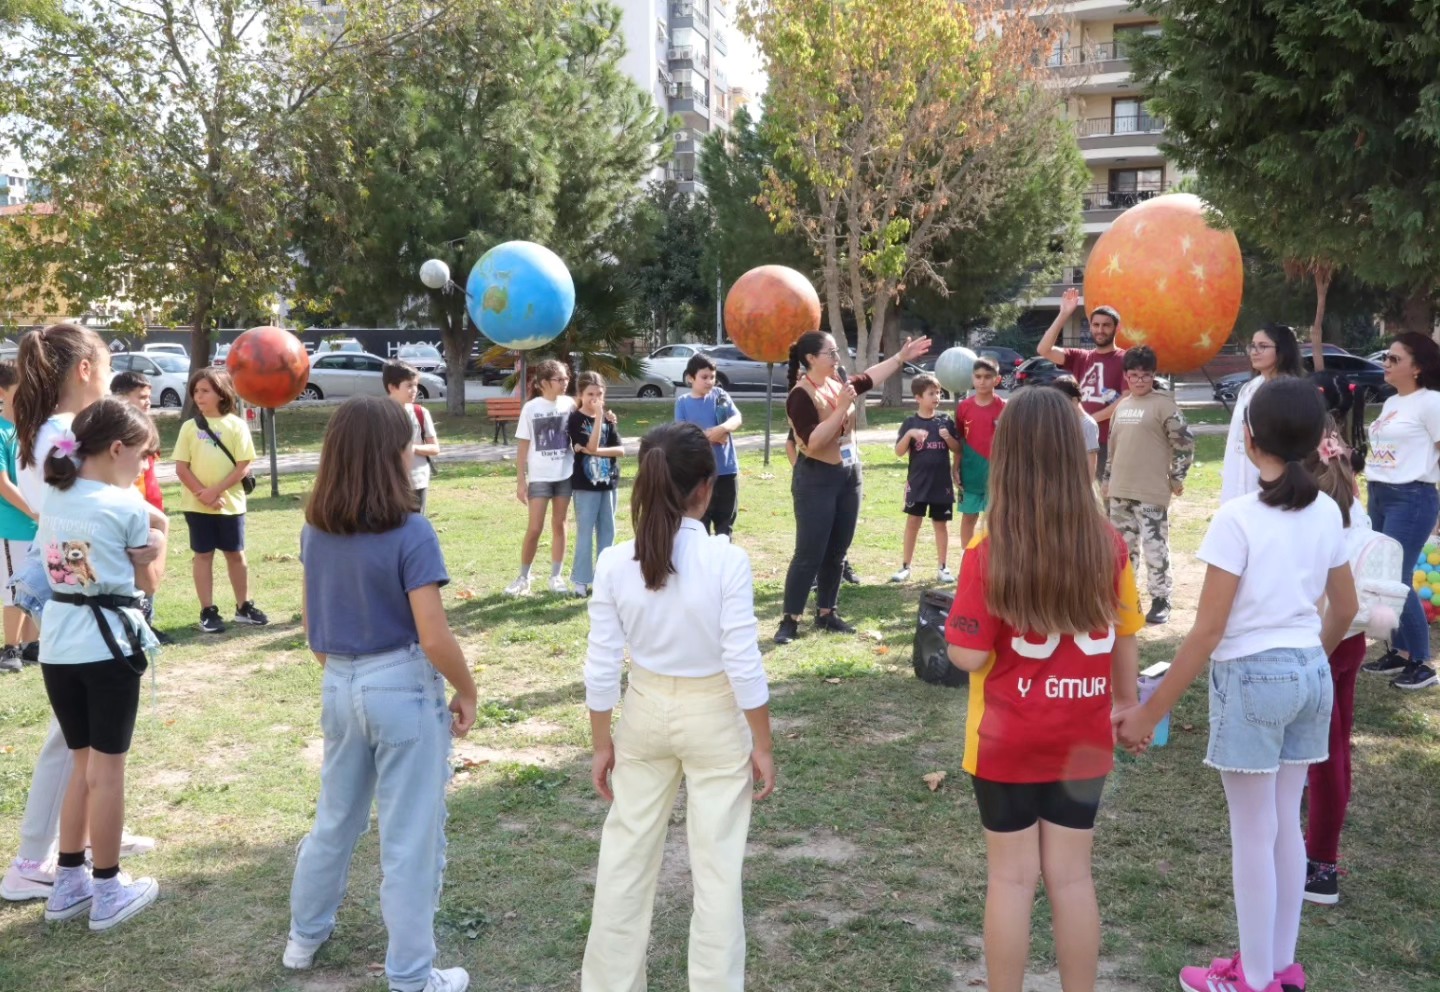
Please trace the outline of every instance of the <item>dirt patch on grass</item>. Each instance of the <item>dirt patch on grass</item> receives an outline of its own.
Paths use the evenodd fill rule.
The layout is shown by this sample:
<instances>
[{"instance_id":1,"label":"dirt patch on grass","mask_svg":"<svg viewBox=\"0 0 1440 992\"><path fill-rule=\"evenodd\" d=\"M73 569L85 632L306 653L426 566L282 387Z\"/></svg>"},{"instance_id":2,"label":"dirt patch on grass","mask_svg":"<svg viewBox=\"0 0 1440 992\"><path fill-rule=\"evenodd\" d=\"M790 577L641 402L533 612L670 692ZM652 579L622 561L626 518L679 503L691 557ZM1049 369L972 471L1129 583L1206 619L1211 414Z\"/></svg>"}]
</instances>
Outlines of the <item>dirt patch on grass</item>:
<instances>
[{"instance_id":1,"label":"dirt patch on grass","mask_svg":"<svg viewBox=\"0 0 1440 992\"><path fill-rule=\"evenodd\" d=\"M318 770L322 767L324 755L324 739L320 737L307 738L302 749L302 759L307 767Z\"/></svg>"},{"instance_id":2,"label":"dirt patch on grass","mask_svg":"<svg viewBox=\"0 0 1440 992\"><path fill-rule=\"evenodd\" d=\"M191 781L192 773L187 769L163 768L151 772L148 777L150 784L157 790L170 790L183 788Z\"/></svg>"},{"instance_id":3,"label":"dirt patch on grass","mask_svg":"<svg viewBox=\"0 0 1440 992\"><path fill-rule=\"evenodd\" d=\"M532 738L542 739L566 733L567 729L562 725L541 719L533 717L515 724L512 729L517 733Z\"/></svg>"},{"instance_id":4,"label":"dirt patch on grass","mask_svg":"<svg viewBox=\"0 0 1440 992\"><path fill-rule=\"evenodd\" d=\"M521 748L496 748L484 746L467 741L459 741L452 746L452 763L473 762L477 764L491 764L514 763L544 767L552 767L571 761L582 753L582 749L568 746L540 746Z\"/></svg>"},{"instance_id":5,"label":"dirt patch on grass","mask_svg":"<svg viewBox=\"0 0 1440 992\"><path fill-rule=\"evenodd\" d=\"M1094 989L1098 992L1150 992L1145 986L1133 984L1117 976L1115 966L1102 961ZM950 986L951 992L972 992L986 987L986 971L983 960L956 972ZM1023 986L1025 992L1063 992L1058 969L1044 972L1027 972Z\"/></svg>"},{"instance_id":6,"label":"dirt patch on grass","mask_svg":"<svg viewBox=\"0 0 1440 992\"><path fill-rule=\"evenodd\" d=\"M794 843L772 849L770 853L775 857L784 861L792 861L805 859L819 861L833 865L844 865L860 853L860 849L856 844L836 836L812 836L802 837L798 843Z\"/></svg>"}]
</instances>

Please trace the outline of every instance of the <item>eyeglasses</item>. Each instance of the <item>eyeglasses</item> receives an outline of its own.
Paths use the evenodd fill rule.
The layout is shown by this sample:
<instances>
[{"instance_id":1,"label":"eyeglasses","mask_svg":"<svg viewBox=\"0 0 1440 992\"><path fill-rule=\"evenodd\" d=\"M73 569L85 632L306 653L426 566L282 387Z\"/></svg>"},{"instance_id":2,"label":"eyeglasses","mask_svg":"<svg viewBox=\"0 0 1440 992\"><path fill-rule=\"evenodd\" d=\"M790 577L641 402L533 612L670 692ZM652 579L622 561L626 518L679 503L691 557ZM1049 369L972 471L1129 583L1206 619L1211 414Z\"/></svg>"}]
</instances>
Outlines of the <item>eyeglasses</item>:
<instances>
[{"instance_id":1,"label":"eyeglasses","mask_svg":"<svg viewBox=\"0 0 1440 992\"><path fill-rule=\"evenodd\" d=\"M1132 379L1140 381L1149 380L1153 380L1155 376L1155 371L1139 370L1132 369L1125 372L1126 377Z\"/></svg>"},{"instance_id":2,"label":"eyeglasses","mask_svg":"<svg viewBox=\"0 0 1440 992\"><path fill-rule=\"evenodd\" d=\"M1387 353L1381 356L1380 357L1379 361L1386 365L1398 364L1402 359L1403 356L1387 352Z\"/></svg>"},{"instance_id":3,"label":"eyeglasses","mask_svg":"<svg viewBox=\"0 0 1440 992\"><path fill-rule=\"evenodd\" d=\"M839 352L838 347L823 350L818 353L822 356L827 356L835 358L839 357Z\"/></svg>"},{"instance_id":4,"label":"eyeglasses","mask_svg":"<svg viewBox=\"0 0 1440 992\"><path fill-rule=\"evenodd\" d=\"M1275 349L1276 345L1272 343L1251 342L1247 346L1247 350L1252 353Z\"/></svg>"}]
</instances>

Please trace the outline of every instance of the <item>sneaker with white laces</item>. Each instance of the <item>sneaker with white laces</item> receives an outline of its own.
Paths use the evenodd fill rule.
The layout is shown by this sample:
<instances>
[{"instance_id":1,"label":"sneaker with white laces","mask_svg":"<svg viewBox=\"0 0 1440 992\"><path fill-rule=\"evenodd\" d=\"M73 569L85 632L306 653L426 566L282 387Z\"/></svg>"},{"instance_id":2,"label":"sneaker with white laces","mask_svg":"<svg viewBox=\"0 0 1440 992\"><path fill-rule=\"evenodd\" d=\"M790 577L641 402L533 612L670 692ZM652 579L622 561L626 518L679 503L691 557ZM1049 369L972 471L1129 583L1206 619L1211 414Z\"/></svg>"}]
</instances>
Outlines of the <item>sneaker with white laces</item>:
<instances>
[{"instance_id":1,"label":"sneaker with white laces","mask_svg":"<svg viewBox=\"0 0 1440 992\"><path fill-rule=\"evenodd\" d=\"M458 968L446 969L432 969L429 979L424 987L422 992L466 992L469 986L469 976L465 968ZM400 992L392 987L391 992Z\"/></svg>"},{"instance_id":2,"label":"sneaker with white laces","mask_svg":"<svg viewBox=\"0 0 1440 992\"><path fill-rule=\"evenodd\" d=\"M20 648L16 645L10 645L4 647L0 655L0 674L6 674L19 673L24 667L21 655Z\"/></svg>"},{"instance_id":3,"label":"sneaker with white laces","mask_svg":"<svg viewBox=\"0 0 1440 992\"><path fill-rule=\"evenodd\" d=\"M943 585L953 584L956 579L948 567L942 566L937 573L937 582Z\"/></svg>"},{"instance_id":4,"label":"sneaker with white laces","mask_svg":"<svg viewBox=\"0 0 1440 992\"><path fill-rule=\"evenodd\" d=\"M91 908L94 894L90 866L83 865L76 868L57 868L55 884L46 902L44 917L49 922L66 921L82 914Z\"/></svg>"},{"instance_id":5,"label":"sneaker with white laces","mask_svg":"<svg viewBox=\"0 0 1440 992\"><path fill-rule=\"evenodd\" d=\"M203 633L212 634L224 633L227 628L220 616L218 608L213 605L202 609L199 622L199 628Z\"/></svg>"},{"instance_id":6,"label":"sneaker with white laces","mask_svg":"<svg viewBox=\"0 0 1440 992\"><path fill-rule=\"evenodd\" d=\"M564 595L570 592L570 589L563 577L559 575L552 575L549 580L549 588L552 593Z\"/></svg>"},{"instance_id":7,"label":"sneaker with white laces","mask_svg":"<svg viewBox=\"0 0 1440 992\"><path fill-rule=\"evenodd\" d=\"M113 878L94 881L94 897L90 912L89 930L102 931L111 928L141 912L159 897L159 885L153 878L145 877L133 880L126 873L122 872Z\"/></svg>"},{"instance_id":8,"label":"sneaker with white laces","mask_svg":"<svg viewBox=\"0 0 1440 992\"><path fill-rule=\"evenodd\" d=\"M253 601L248 600L237 606L233 622L240 624L245 624L259 626L265 626L269 624L268 616L255 605Z\"/></svg>"},{"instance_id":9,"label":"sneaker with white laces","mask_svg":"<svg viewBox=\"0 0 1440 992\"><path fill-rule=\"evenodd\" d=\"M911 570L907 565L894 573L889 580L892 583L903 583L908 581L911 576Z\"/></svg>"},{"instance_id":10,"label":"sneaker with white laces","mask_svg":"<svg viewBox=\"0 0 1440 992\"><path fill-rule=\"evenodd\" d=\"M282 963L285 968L293 970L307 970L313 966L315 956L319 948L325 943L325 939L313 941L298 939L292 936L287 938L286 946L282 956Z\"/></svg>"},{"instance_id":11,"label":"sneaker with white laces","mask_svg":"<svg viewBox=\"0 0 1440 992\"><path fill-rule=\"evenodd\" d=\"M504 591L506 595L514 597L528 596L530 592L530 579L528 575L524 575L516 578L511 584L506 587Z\"/></svg>"},{"instance_id":12,"label":"sneaker with white laces","mask_svg":"<svg viewBox=\"0 0 1440 992\"><path fill-rule=\"evenodd\" d=\"M54 886L56 871L54 861L44 862L16 858L10 864L0 882L0 896L8 901L17 902L48 898Z\"/></svg>"}]
</instances>

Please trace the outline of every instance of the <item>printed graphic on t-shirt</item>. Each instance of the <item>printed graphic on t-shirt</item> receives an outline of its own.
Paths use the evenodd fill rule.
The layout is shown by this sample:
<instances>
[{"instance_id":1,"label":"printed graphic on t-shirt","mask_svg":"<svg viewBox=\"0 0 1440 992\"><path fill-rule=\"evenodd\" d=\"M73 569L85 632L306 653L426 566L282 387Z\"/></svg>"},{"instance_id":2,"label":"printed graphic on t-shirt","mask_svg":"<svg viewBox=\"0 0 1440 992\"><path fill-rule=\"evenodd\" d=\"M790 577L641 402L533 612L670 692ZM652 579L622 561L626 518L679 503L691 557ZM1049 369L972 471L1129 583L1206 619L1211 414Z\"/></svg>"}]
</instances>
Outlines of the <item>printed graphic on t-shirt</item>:
<instances>
[{"instance_id":1,"label":"printed graphic on t-shirt","mask_svg":"<svg viewBox=\"0 0 1440 992\"><path fill-rule=\"evenodd\" d=\"M580 455L584 478L596 486L609 486L616 469L615 460L611 458L591 455ZM580 431L587 445L594 428L594 419L581 421ZM604 435L602 431L601 446L604 446Z\"/></svg>"},{"instance_id":2,"label":"printed graphic on t-shirt","mask_svg":"<svg viewBox=\"0 0 1440 992\"><path fill-rule=\"evenodd\" d=\"M1382 414L1370 427L1372 446L1366 461L1373 467L1395 467L1397 463L1397 445L1392 441L1386 441L1381 436L1386 428L1398 415L1399 411L1392 410L1391 412Z\"/></svg>"},{"instance_id":3,"label":"printed graphic on t-shirt","mask_svg":"<svg viewBox=\"0 0 1440 992\"><path fill-rule=\"evenodd\" d=\"M70 540L51 542L46 549L46 566L51 582L57 585L76 586L82 588L98 584L99 578L91 561L91 545L89 541Z\"/></svg>"},{"instance_id":4,"label":"printed graphic on t-shirt","mask_svg":"<svg viewBox=\"0 0 1440 992\"><path fill-rule=\"evenodd\" d=\"M561 457L570 447L566 429L566 414L558 413L534 416L532 420L533 442L534 449L548 457Z\"/></svg>"},{"instance_id":5,"label":"printed graphic on t-shirt","mask_svg":"<svg viewBox=\"0 0 1440 992\"><path fill-rule=\"evenodd\" d=\"M1119 395L1117 390L1108 386L1105 380L1105 366L1099 363L1091 365L1078 382L1082 397L1082 403L1097 404L1102 408L1114 401Z\"/></svg>"}]
</instances>

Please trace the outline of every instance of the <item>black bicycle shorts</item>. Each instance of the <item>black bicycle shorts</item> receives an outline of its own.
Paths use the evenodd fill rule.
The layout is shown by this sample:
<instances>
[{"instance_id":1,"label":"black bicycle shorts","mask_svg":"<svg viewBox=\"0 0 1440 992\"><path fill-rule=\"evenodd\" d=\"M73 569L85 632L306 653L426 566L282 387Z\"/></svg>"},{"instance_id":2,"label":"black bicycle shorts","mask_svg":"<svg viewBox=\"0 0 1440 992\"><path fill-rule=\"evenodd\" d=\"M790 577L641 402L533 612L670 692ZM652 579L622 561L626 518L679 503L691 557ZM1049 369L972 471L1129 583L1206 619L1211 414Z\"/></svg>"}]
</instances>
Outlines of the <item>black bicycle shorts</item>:
<instances>
[{"instance_id":1,"label":"black bicycle shorts","mask_svg":"<svg viewBox=\"0 0 1440 992\"><path fill-rule=\"evenodd\" d=\"M141 676L147 664L144 655L136 655L124 661L114 660L77 664L41 663L42 675L48 697L69 749L74 750L89 748L101 753L115 755L125 754L130 749L141 691Z\"/></svg>"},{"instance_id":2,"label":"black bicycle shorts","mask_svg":"<svg viewBox=\"0 0 1440 992\"><path fill-rule=\"evenodd\" d=\"M982 825L986 830L999 833L1016 832L1027 829L1041 820L1070 829L1093 830L1105 781L1105 776L1091 779L1035 783L1002 783L971 776Z\"/></svg>"},{"instance_id":3,"label":"black bicycle shorts","mask_svg":"<svg viewBox=\"0 0 1440 992\"><path fill-rule=\"evenodd\" d=\"M934 522L947 522L953 519L954 509L954 504L949 502L941 503L922 503L908 503L904 505L904 513L911 516L922 518L929 516Z\"/></svg>"}]
</instances>

